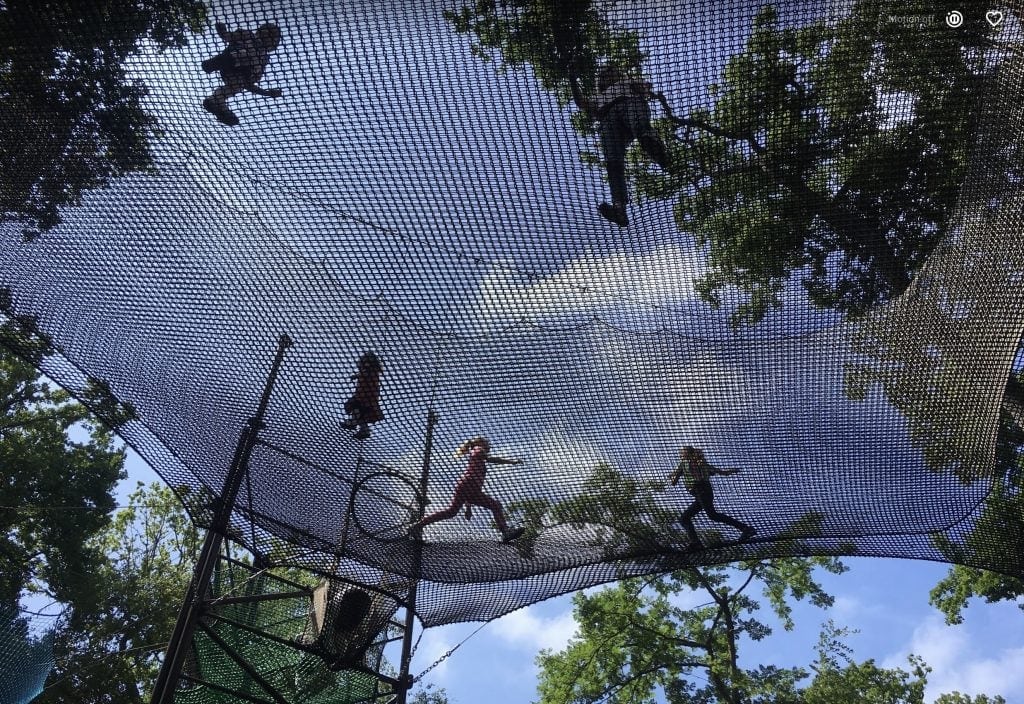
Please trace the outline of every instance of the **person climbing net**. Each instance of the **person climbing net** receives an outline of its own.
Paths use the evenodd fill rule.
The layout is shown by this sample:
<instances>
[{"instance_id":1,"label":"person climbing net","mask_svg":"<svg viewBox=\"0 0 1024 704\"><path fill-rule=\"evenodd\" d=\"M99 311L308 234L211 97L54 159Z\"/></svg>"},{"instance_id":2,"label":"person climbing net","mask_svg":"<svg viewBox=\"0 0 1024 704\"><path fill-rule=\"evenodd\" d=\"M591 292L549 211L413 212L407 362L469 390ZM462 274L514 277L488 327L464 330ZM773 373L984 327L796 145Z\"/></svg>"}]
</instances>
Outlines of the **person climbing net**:
<instances>
[{"instance_id":1,"label":"person climbing net","mask_svg":"<svg viewBox=\"0 0 1024 704\"><path fill-rule=\"evenodd\" d=\"M650 109L648 103L654 96L649 82L629 77L615 65L607 65L598 72L597 79L598 94L593 100L586 97L575 78L569 80L574 102L589 119L598 123L599 139L604 156L612 203L602 202L598 207L599 213L608 220L624 228L628 226L626 206L629 200L626 178L625 159L628 147L637 140L645 154L663 169L668 169L671 163L667 148L652 126Z\"/></svg>"},{"instance_id":2,"label":"person climbing net","mask_svg":"<svg viewBox=\"0 0 1024 704\"><path fill-rule=\"evenodd\" d=\"M689 547L696 550L704 547L692 521L703 509L710 520L732 526L740 531L739 541L746 541L756 533L755 528L739 520L717 511L714 506L713 488L710 479L714 475L736 475L740 470L733 468L718 468L708 462L703 451L691 446L684 446L680 452L680 461L670 477L671 484L676 485L682 476L684 484L694 499L688 508L683 512L680 521L686 532L690 542Z\"/></svg>"},{"instance_id":3,"label":"person climbing net","mask_svg":"<svg viewBox=\"0 0 1024 704\"><path fill-rule=\"evenodd\" d=\"M380 376L382 372L382 365L378 356L373 351L367 351L359 358L357 372L350 377L357 383L352 396L345 403L345 411L350 417L341 424L345 429L356 430L354 437L361 440L371 437L369 425L384 419L379 403L380 387Z\"/></svg>"},{"instance_id":4,"label":"person climbing net","mask_svg":"<svg viewBox=\"0 0 1024 704\"><path fill-rule=\"evenodd\" d=\"M408 528L409 536L416 540L422 540L422 529L427 525L456 516L464 505L466 506L466 519L470 519L472 515L471 506L475 505L489 509L502 536L502 542L508 543L522 536L525 530L523 527L511 528L507 524L501 502L483 492L483 487L486 477L488 463L510 465L516 465L524 463L521 459L509 459L490 455L490 442L486 437L478 436L464 442L456 452L456 457L469 456L467 469L457 483L452 501L448 507L424 517Z\"/></svg>"},{"instance_id":5,"label":"person climbing net","mask_svg":"<svg viewBox=\"0 0 1024 704\"><path fill-rule=\"evenodd\" d=\"M264 89L257 85L266 69L271 54L280 44L281 32L278 26L272 23L263 24L255 32L245 29L229 31L224 23L217 23L215 27L218 35L228 45L221 53L203 62L202 67L207 74L219 71L223 84L203 101L203 107L225 125L234 126L239 124L239 118L227 105L227 100L245 91L266 97L279 98L283 94L280 89Z\"/></svg>"}]
</instances>

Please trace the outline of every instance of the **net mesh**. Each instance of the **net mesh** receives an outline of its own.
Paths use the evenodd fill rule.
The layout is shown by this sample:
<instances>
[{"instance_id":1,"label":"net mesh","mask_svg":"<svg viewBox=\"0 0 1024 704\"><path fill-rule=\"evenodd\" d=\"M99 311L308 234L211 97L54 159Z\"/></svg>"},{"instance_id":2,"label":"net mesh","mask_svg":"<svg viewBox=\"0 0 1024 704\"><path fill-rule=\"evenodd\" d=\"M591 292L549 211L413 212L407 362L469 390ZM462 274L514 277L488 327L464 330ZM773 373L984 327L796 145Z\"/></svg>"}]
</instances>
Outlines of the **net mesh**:
<instances>
[{"instance_id":1,"label":"net mesh","mask_svg":"<svg viewBox=\"0 0 1024 704\"><path fill-rule=\"evenodd\" d=\"M42 691L46 679L54 665L53 646L53 631L49 629L34 633L29 620L25 618L15 609L0 607L0 701L16 704L27 704Z\"/></svg>"},{"instance_id":2,"label":"net mesh","mask_svg":"<svg viewBox=\"0 0 1024 704\"><path fill-rule=\"evenodd\" d=\"M473 51L488 28L458 32L459 2L272 2L212 2L203 32L165 52L142 40L124 69L149 89L142 102L160 130L150 140L153 168L111 180L60 211L60 223L28 239L14 215L0 225L4 311L51 348L38 360L43 371L82 397L99 380L128 413L118 431L185 499L197 523L210 525L209 501L221 492L239 435L258 405L279 334L292 337L231 521L232 539L275 561L376 585L419 578L417 613L425 625L491 618L557 594L633 574L752 557L845 553L941 560L1024 574L1016 460L1022 394L1016 382L1022 315L1019 171L1023 62L1011 49L1021 29L1012 7L996 29L979 13L950 28L944 12L910 3L776 2L774 20L755 2L568 3L562 16L547 2L498 2L494 25L528 41L532 25L586 10L626 46L591 50L600 61L637 43L642 74L663 97L650 102L654 126L674 158L661 170L634 143L626 163L631 198L626 229L603 219L594 206L609 198L599 128L588 127L549 68L487 47ZM486 486L524 537L505 545L485 508L425 527L421 546L406 535L419 510L428 410L437 412L424 509L447 507L468 460L451 454L466 439L485 434L495 456L524 459L524 465L489 465ZM260 84L283 89L282 98L238 95L229 102L241 124L228 128L202 107L220 81L199 66L226 46L210 25L255 29L271 19L283 32ZM704 549L695 550L677 521L694 497L667 481L683 446L700 447L713 465L743 470L714 480L716 508L757 529L744 543L729 526L696 519ZM359 357L369 349L382 360L381 419L365 441L341 426ZM34 137L51 135L40 107L14 102L5 107ZM5 2L29 33L73 22ZM42 157L12 164L29 175ZM844 80L876 81L866 94Z\"/></svg>"},{"instance_id":3,"label":"net mesh","mask_svg":"<svg viewBox=\"0 0 1024 704\"><path fill-rule=\"evenodd\" d=\"M396 628L391 622L397 603L376 592L354 616L353 600L335 599L336 609L315 608L313 590L283 577L256 570L246 565L223 558L216 569L209 591L210 606L204 611L203 624L194 636L183 672L185 678L174 699L181 704L206 704L237 701L352 704L373 700L381 693L380 672L385 642L394 638ZM332 596L347 587L335 586Z\"/></svg>"}]
</instances>

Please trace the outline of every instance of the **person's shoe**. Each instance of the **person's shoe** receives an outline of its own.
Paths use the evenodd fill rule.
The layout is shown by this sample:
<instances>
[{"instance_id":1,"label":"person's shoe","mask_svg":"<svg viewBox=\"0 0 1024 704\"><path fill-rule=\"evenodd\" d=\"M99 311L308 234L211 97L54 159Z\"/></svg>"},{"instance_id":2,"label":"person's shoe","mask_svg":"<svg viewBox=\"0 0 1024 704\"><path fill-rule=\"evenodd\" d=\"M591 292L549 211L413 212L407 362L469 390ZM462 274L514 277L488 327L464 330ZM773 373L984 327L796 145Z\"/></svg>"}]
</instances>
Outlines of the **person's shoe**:
<instances>
[{"instance_id":1,"label":"person's shoe","mask_svg":"<svg viewBox=\"0 0 1024 704\"><path fill-rule=\"evenodd\" d=\"M505 543L509 543L517 539L523 535L526 530L522 526L517 528L510 528L503 533L502 542Z\"/></svg>"},{"instance_id":2,"label":"person's shoe","mask_svg":"<svg viewBox=\"0 0 1024 704\"><path fill-rule=\"evenodd\" d=\"M752 527L748 526L741 531L739 539L740 541L744 541L749 540L752 536L756 534L756 529Z\"/></svg>"},{"instance_id":3,"label":"person's shoe","mask_svg":"<svg viewBox=\"0 0 1024 704\"><path fill-rule=\"evenodd\" d=\"M369 438L371 434L371 432L368 426L363 426L354 434L354 438L358 440L363 440Z\"/></svg>"},{"instance_id":4,"label":"person's shoe","mask_svg":"<svg viewBox=\"0 0 1024 704\"><path fill-rule=\"evenodd\" d=\"M628 227L628 220L625 208L624 206L611 204L603 202L598 205L598 210L601 216L623 228Z\"/></svg>"},{"instance_id":5,"label":"person's shoe","mask_svg":"<svg viewBox=\"0 0 1024 704\"><path fill-rule=\"evenodd\" d=\"M661 168L667 170L671 164L671 159L664 143L654 132L649 132L640 136L638 140L644 153Z\"/></svg>"},{"instance_id":6,"label":"person's shoe","mask_svg":"<svg viewBox=\"0 0 1024 704\"><path fill-rule=\"evenodd\" d=\"M238 117L228 108L219 104L213 99L209 97L203 100L203 107L217 118L217 120L223 124L230 126L237 126L240 122Z\"/></svg>"}]
</instances>

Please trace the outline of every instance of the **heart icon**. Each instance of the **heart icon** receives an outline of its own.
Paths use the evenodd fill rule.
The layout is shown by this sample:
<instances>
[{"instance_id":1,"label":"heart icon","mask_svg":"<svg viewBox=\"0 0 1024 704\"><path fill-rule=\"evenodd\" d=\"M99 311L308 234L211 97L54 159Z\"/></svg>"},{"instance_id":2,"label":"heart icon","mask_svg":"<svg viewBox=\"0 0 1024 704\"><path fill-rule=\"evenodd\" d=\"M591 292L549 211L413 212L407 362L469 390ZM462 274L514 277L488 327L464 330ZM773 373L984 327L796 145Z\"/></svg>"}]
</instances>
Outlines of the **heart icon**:
<instances>
[{"instance_id":1,"label":"heart icon","mask_svg":"<svg viewBox=\"0 0 1024 704\"><path fill-rule=\"evenodd\" d=\"M994 28L998 26L1002 21L1004 17L1002 12L997 10L991 10L986 13L986 18L990 25Z\"/></svg>"}]
</instances>

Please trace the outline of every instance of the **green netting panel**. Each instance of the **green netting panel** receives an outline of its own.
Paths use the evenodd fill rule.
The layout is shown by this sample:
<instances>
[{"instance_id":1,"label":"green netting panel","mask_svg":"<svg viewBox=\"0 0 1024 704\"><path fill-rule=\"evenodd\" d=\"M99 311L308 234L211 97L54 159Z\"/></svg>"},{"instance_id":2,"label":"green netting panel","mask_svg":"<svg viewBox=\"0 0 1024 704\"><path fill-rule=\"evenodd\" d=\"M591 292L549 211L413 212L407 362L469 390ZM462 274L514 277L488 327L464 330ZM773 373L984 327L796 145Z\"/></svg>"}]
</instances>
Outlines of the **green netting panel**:
<instances>
[{"instance_id":1,"label":"green netting panel","mask_svg":"<svg viewBox=\"0 0 1024 704\"><path fill-rule=\"evenodd\" d=\"M1024 310L1021 174L1024 57L1011 49L1022 37L1016 10L994 29L979 12L954 29L931 3L873 0L762 3L503 0L494 3L416 2L236 0L210 3L186 45L158 53L147 39L123 66L149 89L141 105L154 117L150 171L135 171L69 198L57 225L26 241L21 199L45 195L65 164L88 167L49 148L68 135L95 136L103 120L57 125L53 105L19 95L2 103L6 125L23 125L3 173L16 175L0 228L0 304L53 346L41 368L81 396L97 378L136 413L119 431L183 495L199 524L210 524L210 498L221 491L240 432L255 411L280 333L296 341L286 358L231 521L233 538L276 561L376 586L420 579L417 613L426 625L493 617L552 595L632 574L755 556L858 554L954 561L1024 576L1018 461L1024 390L1019 381ZM629 227L609 223L595 207L611 195L598 132L572 101L567 72L593 97L597 65L627 62L663 95L648 106L671 158L664 169L635 144L626 159ZM272 19L283 33L260 84L283 89L282 97L237 96L230 100L241 124L227 128L202 107L220 80L200 65L225 47L213 24L254 29ZM426 527L422 549L406 535L425 498L428 513L447 506L467 463L452 452L480 433L492 439L494 453L526 463L490 466L486 487L526 535L503 545L486 509ZM667 481L684 444L703 448L712 464L742 467L742 474L714 479L717 507L757 529L739 545L735 528L696 519L705 549L690 549L678 520L693 498ZM116 30L117 16L42 14L28 0L7 1L0 18L40 39L19 49L19 62L66 29ZM365 441L341 426L358 358L369 349L382 359L381 419ZM77 44L23 65L64 69L48 100L78 106ZM418 492L429 408L438 414L426 497ZM473 46L501 34L534 43L534 54ZM133 147L124 139L93 149L95 159Z\"/></svg>"},{"instance_id":2,"label":"green netting panel","mask_svg":"<svg viewBox=\"0 0 1024 704\"><path fill-rule=\"evenodd\" d=\"M320 628L313 629L313 589L306 596L284 596L297 591L295 584L245 566L222 561L216 572L210 593L210 605L194 638L184 669L185 679L174 700L186 704L247 701L246 697L259 701L285 701L296 704L340 703L349 704L371 700L383 690L376 674L381 666L385 641L395 636L389 620L358 619L362 630L359 651L340 652L317 639ZM357 624L345 622L348 643L353 640ZM254 598L241 603L219 603L218 598ZM335 641L344 641L340 627ZM321 630L335 634L330 624Z\"/></svg>"}]
</instances>

